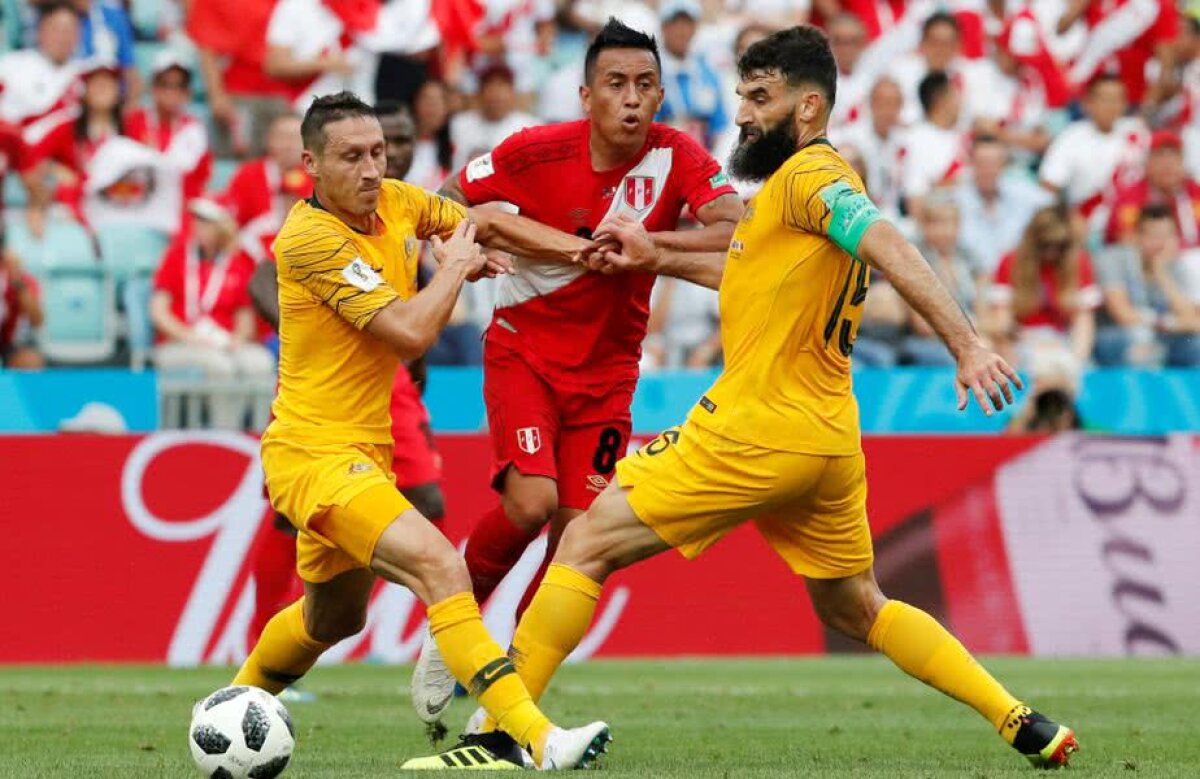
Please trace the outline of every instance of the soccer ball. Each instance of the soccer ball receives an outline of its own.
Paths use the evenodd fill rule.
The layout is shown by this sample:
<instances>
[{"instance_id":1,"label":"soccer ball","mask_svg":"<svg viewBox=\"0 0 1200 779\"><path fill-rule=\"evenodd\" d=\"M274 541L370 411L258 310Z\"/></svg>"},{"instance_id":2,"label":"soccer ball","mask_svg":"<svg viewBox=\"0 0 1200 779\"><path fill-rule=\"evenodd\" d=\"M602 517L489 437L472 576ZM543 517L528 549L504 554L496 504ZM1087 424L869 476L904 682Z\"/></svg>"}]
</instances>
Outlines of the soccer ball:
<instances>
[{"instance_id":1,"label":"soccer ball","mask_svg":"<svg viewBox=\"0 0 1200 779\"><path fill-rule=\"evenodd\" d=\"M188 738L191 753L200 771L212 779L271 779L281 774L288 764L294 747L294 730L291 718L283 704L264 690L251 686L231 686L216 691L194 705Z\"/></svg>"}]
</instances>

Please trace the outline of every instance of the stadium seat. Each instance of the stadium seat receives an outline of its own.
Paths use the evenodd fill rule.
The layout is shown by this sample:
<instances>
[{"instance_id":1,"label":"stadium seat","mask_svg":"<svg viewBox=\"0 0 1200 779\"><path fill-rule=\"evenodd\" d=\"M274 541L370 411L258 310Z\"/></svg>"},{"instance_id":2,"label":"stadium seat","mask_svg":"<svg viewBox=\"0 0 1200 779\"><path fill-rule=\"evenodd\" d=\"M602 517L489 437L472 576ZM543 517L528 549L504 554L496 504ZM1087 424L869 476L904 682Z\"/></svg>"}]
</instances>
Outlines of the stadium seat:
<instances>
[{"instance_id":1,"label":"stadium seat","mask_svg":"<svg viewBox=\"0 0 1200 779\"><path fill-rule=\"evenodd\" d=\"M42 296L46 322L39 331L39 345L44 355L51 361L63 363L86 363L106 360L112 356L116 349L117 317L112 281L98 265L89 268L51 268L42 280Z\"/></svg>"},{"instance_id":2,"label":"stadium seat","mask_svg":"<svg viewBox=\"0 0 1200 779\"><path fill-rule=\"evenodd\" d=\"M169 241L169 237L160 231L134 225L122 225L118 224L104 227L96 232L103 264L113 275L118 282L128 278L152 275L159 263Z\"/></svg>"},{"instance_id":3,"label":"stadium seat","mask_svg":"<svg viewBox=\"0 0 1200 779\"><path fill-rule=\"evenodd\" d=\"M45 278L50 271L71 269L90 270L97 268L95 249L91 238L85 229L72 219L51 217L47 221L43 237L39 239L32 235L24 218L18 216L9 222L7 230L8 245L20 257L29 271L39 278Z\"/></svg>"},{"instance_id":4,"label":"stadium seat","mask_svg":"<svg viewBox=\"0 0 1200 779\"><path fill-rule=\"evenodd\" d=\"M209 190L213 192L221 192L225 191L239 164L237 160L227 159L215 159L212 174L209 184Z\"/></svg>"},{"instance_id":5,"label":"stadium seat","mask_svg":"<svg viewBox=\"0 0 1200 779\"><path fill-rule=\"evenodd\" d=\"M160 52L167 48L166 44L155 41L139 41L134 44L134 62L142 78L149 84L154 60ZM138 25L137 19L134 26Z\"/></svg>"},{"instance_id":6,"label":"stadium seat","mask_svg":"<svg viewBox=\"0 0 1200 779\"><path fill-rule=\"evenodd\" d=\"M24 185L20 177L11 173L5 176L3 196L3 201L6 207L17 208L24 208L28 203L28 194Z\"/></svg>"}]
</instances>

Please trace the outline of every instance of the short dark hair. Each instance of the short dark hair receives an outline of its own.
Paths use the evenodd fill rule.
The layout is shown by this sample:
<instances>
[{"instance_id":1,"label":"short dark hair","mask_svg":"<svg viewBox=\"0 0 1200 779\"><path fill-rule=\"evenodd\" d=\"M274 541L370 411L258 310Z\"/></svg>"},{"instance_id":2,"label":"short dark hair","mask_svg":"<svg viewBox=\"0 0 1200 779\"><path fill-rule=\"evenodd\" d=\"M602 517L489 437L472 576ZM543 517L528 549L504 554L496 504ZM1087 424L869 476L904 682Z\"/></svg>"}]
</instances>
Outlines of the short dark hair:
<instances>
[{"instance_id":1,"label":"short dark hair","mask_svg":"<svg viewBox=\"0 0 1200 779\"><path fill-rule=\"evenodd\" d=\"M778 72L789 86L812 84L823 92L831 109L836 99L837 66L825 32L813 26L801 25L778 31L751 45L738 61L739 76L744 79L756 71Z\"/></svg>"},{"instance_id":2,"label":"short dark hair","mask_svg":"<svg viewBox=\"0 0 1200 779\"><path fill-rule=\"evenodd\" d=\"M317 97L304 114L301 125L301 133L304 149L319 153L323 151L326 139L324 129L328 124L348 118L363 116L376 117L376 111L352 92L344 91Z\"/></svg>"},{"instance_id":3,"label":"short dark hair","mask_svg":"<svg viewBox=\"0 0 1200 779\"><path fill-rule=\"evenodd\" d=\"M1142 208L1139 214L1137 222L1139 226L1152 221L1169 220L1173 221L1175 217L1173 211L1169 206L1162 204L1148 204Z\"/></svg>"},{"instance_id":4,"label":"short dark hair","mask_svg":"<svg viewBox=\"0 0 1200 779\"><path fill-rule=\"evenodd\" d=\"M38 7L37 14L37 24L39 25L51 16L61 11L65 11L78 18L80 15L73 4L67 0L53 0L53 2L43 4Z\"/></svg>"},{"instance_id":5,"label":"short dark hair","mask_svg":"<svg viewBox=\"0 0 1200 779\"><path fill-rule=\"evenodd\" d=\"M939 11L930 15L924 22L922 26L922 39L924 39L935 26L944 25L951 27L956 35L961 35L961 26L957 18L951 13L944 11Z\"/></svg>"},{"instance_id":6,"label":"short dark hair","mask_svg":"<svg viewBox=\"0 0 1200 779\"><path fill-rule=\"evenodd\" d=\"M377 103L374 107L374 113L377 118L382 119L398 115L402 115L410 119L412 118L412 112L409 106L405 103L394 100L384 100Z\"/></svg>"},{"instance_id":7,"label":"short dark hair","mask_svg":"<svg viewBox=\"0 0 1200 779\"><path fill-rule=\"evenodd\" d=\"M952 79L943 71L931 71L920 81L918 88L918 94L919 100L925 114L928 115L932 109L936 101L953 88Z\"/></svg>"},{"instance_id":8,"label":"short dark hair","mask_svg":"<svg viewBox=\"0 0 1200 779\"><path fill-rule=\"evenodd\" d=\"M611 16L589 45L585 57L585 83L590 83L595 75L595 66L601 52L611 49L640 49L648 51L653 55L657 68L661 74L661 58L655 37L629 27Z\"/></svg>"}]
</instances>

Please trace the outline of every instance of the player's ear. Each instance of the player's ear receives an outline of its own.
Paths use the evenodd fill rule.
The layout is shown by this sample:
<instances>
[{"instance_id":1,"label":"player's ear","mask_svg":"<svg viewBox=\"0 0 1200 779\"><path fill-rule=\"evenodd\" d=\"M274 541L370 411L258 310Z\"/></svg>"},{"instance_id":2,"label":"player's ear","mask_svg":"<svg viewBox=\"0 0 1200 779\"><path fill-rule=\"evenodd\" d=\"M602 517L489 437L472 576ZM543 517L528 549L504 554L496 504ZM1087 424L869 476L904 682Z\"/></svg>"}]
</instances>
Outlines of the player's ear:
<instances>
[{"instance_id":1,"label":"player's ear","mask_svg":"<svg viewBox=\"0 0 1200 779\"><path fill-rule=\"evenodd\" d=\"M310 178L315 177L316 173L316 161L315 156L312 151L306 148L302 152L301 156L303 165Z\"/></svg>"},{"instance_id":2,"label":"player's ear","mask_svg":"<svg viewBox=\"0 0 1200 779\"><path fill-rule=\"evenodd\" d=\"M807 124L815 122L819 117L823 107L824 101L820 93L814 90L808 90L800 94L797 110L797 115L800 120Z\"/></svg>"},{"instance_id":3,"label":"player's ear","mask_svg":"<svg viewBox=\"0 0 1200 779\"><path fill-rule=\"evenodd\" d=\"M579 87L579 93L581 104L584 114L590 114L591 100L591 88L585 84Z\"/></svg>"}]
</instances>

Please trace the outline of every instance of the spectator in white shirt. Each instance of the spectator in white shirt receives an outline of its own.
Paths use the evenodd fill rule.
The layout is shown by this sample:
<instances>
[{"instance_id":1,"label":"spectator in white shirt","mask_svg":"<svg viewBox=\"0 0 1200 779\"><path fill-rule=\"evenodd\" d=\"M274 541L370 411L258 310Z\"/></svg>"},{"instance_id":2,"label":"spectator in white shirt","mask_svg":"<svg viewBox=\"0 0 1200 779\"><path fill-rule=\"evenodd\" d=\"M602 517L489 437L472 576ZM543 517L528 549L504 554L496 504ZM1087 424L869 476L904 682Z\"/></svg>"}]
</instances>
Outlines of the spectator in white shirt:
<instances>
[{"instance_id":1,"label":"spectator in white shirt","mask_svg":"<svg viewBox=\"0 0 1200 779\"><path fill-rule=\"evenodd\" d=\"M713 148L715 138L725 131L730 122L722 92L722 81L703 53L693 45L701 13L700 5L694 0L667 0L661 10L663 44L662 57L662 77L665 95L657 120L668 123L686 132L707 148Z\"/></svg>"},{"instance_id":2,"label":"spectator in white shirt","mask_svg":"<svg viewBox=\"0 0 1200 779\"><path fill-rule=\"evenodd\" d=\"M498 64L490 67L480 74L476 109L467 111L453 117L450 124L450 136L454 151L452 168L457 171L476 157L488 152L510 135L522 129L539 124L535 117L518 110L518 97L515 87L513 71L505 65Z\"/></svg>"},{"instance_id":3,"label":"spectator in white shirt","mask_svg":"<svg viewBox=\"0 0 1200 779\"><path fill-rule=\"evenodd\" d=\"M71 61L80 41L80 19L70 3L53 3L43 7L37 20L37 47L9 52L0 59L0 118L22 127L26 142L32 144L40 143L48 132L73 115L83 94L77 66Z\"/></svg>"},{"instance_id":4,"label":"spectator in white shirt","mask_svg":"<svg viewBox=\"0 0 1200 779\"><path fill-rule=\"evenodd\" d=\"M919 213L922 198L935 187L953 184L964 166L964 135L959 124L961 98L957 87L947 74L939 71L930 73L922 81L919 88L919 98L926 118L906 131L901 165L902 171L901 188L907 213L911 215Z\"/></svg>"},{"instance_id":5,"label":"spectator in white shirt","mask_svg":"<svg viewBox=\"0 0 1200 779\"><path fill-rule=\"evenodd\" d=\"M1039 176L1042 185L1054 194L1064 196L1067 202L1081 212L1093 229L1102 229L1108 218L1107 202L1118 187L1131 185L1141 178L1149 147L1149 132L1141 118L1124 115L1128 109L1125 85L1116 75L1101 75L1088 85L1083 104L1086 118L1072 123L1055 138L1048 149L1040 167Z\"/></svg>"},{"instance_id":6,"label":"spectator in white shirt","mask_svg":"<svg viewBox=\"0 0 1200 779\"><path fill-rule=\"evenodd\" d=\"M994 273L1002 257L1016 247L1029 220L1038 209L1050 204L1052 196L1022 175L1005 176L1009 163L1009 148L995 136L977 135L972 142L969 170L955 190L955 199L959 207L962 239L964 244L973 248L989 275Z\"/></svg>"},{"instance_id":7,"label":"spectator in white shirt","mask_svg":"<svg viewBox=\"0 0 1200 779\"><path fill-rule=\"evenodd\" d=\"M721 354L719 319L719 304L717 292L683 280L663 277L656 283L652 297L642 366L647 369L664 368L705 368L715 364Z\"/></svg>"},{"instance_id":8,"label":"spectator in white shirt","mask_svg":"<svg viewBox=\"0 0 1200 779\"><path fill-rule=\"evenodd\" d=\"M986 84L981 83L981 62L966 59L961 56L961 30L957 18L951 13L940 11L928 16L923 23L919 45L916 53L889 63L889 73L898 81L905 93L905 121L911 123L919 118L921 107L919 91L921 83L927 75L937 72L945 73L949 77L960 94L972 95L979 89L986 89ZM965 110L959 120L967 124L971 118Z\"/></svg>"},{"instance_id":9,"label":"spectator in white shirt","mask_svg":"<svg viewBox=\"0 0 1200 779\"><path fill-rule=\"evenodd\" d=\"M873 202L890 219L897 219L900 213L900 156L904 141L904 129L899 123L904 99L897 82L885 77L876 82L870 93L868 115L853 123L830 131L831 139L839 149L854 149L862 156L866 173L865 182Z\"/></svg>"}]
</instances>

